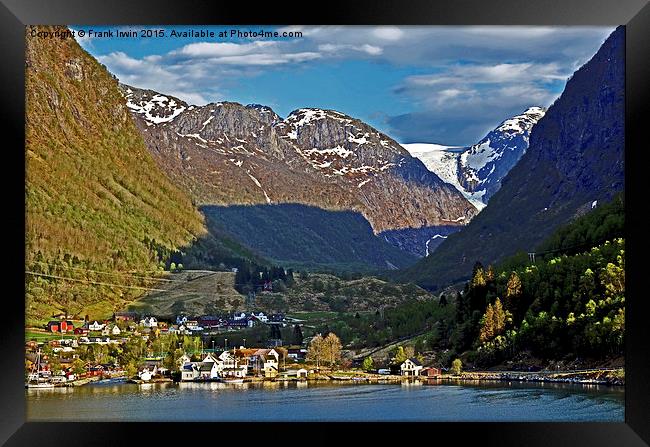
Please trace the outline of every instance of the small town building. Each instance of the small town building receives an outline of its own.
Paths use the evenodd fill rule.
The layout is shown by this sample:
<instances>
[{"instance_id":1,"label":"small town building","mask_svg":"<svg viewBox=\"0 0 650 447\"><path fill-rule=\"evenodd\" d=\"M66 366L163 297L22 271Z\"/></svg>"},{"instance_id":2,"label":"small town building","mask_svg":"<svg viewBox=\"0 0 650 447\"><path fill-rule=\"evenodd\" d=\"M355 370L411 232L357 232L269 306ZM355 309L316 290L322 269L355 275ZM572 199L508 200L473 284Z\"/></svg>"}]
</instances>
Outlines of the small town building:
<instances>
[{"instance_id":1,"label":"small town building","mask_svg":"<svg viewBox=\"0 0 650 447\"><path fill-rule=\"evenodd\" d=\"M66 333L74 331L74 325L72 321L64 320L59 321L52 321L48 322L47 327L50 332Z\"/></svg>"},{"instance_id":2,"label":"small town building","mask_svg":"<svg viewBox=\"0 0 650 447\"><path fill-rule=\"evenodd\" d=\"M308 372L306 369L302 368L298 369L290 369L283 373L284 376L288 377L307 378Z\"/></svg>"},{"instance_id":3,"label":"small town building","mask_svg":"<svg viewBox=\"0 0 650 447\"><path fill-rule=\"evenodd\" d=\"M431 378L441 377L441 370L440 368L430 367L426 367L428 368L423 368L420 374L422 376L428 377Z\"/></svg>"},{"instance_id":4,"label":"small town building","mask_svg":"<svg viewBox=\"0 0 650 447\"><path fill-rule=\"evenodd\" d=\"M90 331L101 331L105 326L105 324L99 323L96 321L95 321L87 326Z\"/></svg>"},{"instance_id":5,"label":"small town building","mask_svg":"<svg viewBox=\"0 0 650 447\"><path fill-rule=\"evenodd\" d=\"M141 321L140 319L140 324L146 328L153 328L158 326L158 322L156 318L152 316L150 317L144 317Z\"/></svg>"},{"instance_id":6,"label":"small town building","mask_svg":"<svg viewBox=\"0 0 650 447\"><path fill-rule=\"evenodd\" d=\"M147 367L145 367L142 371L138 372L138 377L139 375L140 380L146 381L150 381L152 378L156 373L157 372L155 366L153 370L151 370Z\"/></svg>"},{"instance_id":7,"label":"small town building","mask_svg":"<svg viewBox=\"0 0 650 447\"><path fill-rule=\"evenodd\" d=\"M401 364L400 368L401 370L401 375L406 376L419 376L420 372L423 368L422 364L415 358L409 358Z\"/></svg>"},{"instance_id":8,"label":"small town building","mask_svg":"<svg viewBox=\"0 0 650 447\"><path fill-rule=\"evenodd\" d=\"M114 320L117 321L136 321L138 317L138 315L134 312L116 312L114 315Z\"/></svg>"}]
</instances>

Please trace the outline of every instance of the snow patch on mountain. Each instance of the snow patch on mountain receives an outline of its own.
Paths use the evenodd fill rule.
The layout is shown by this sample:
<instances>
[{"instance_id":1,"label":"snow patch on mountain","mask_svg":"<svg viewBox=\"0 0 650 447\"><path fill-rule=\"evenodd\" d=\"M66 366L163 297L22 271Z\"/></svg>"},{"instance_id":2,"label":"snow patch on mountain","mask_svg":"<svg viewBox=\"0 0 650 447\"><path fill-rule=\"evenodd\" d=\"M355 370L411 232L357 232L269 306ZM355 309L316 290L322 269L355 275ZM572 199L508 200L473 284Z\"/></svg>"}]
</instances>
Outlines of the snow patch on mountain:
<instances>
[{"instance_id":1,"label":"snow patch on mountain","mask_svg":"<svg viewBox=\"0 0 650 447\"><path fill-rule=\"evenodd\" d=\"M480 211L485 207L491 197L500 187L501 180L514 166L525 152L528 146L529 136L533 126L545 115L545 109L538 107L530 107L521 114L505 120L478 143L468 148L450 146L428 143L414 143L401 145L412 155L420 159L428 169L436 174L444 181L452 185L459 191Z\"/></svg>"},{"instance_id":2,"label":"snow patch on mountain","mask_svg":"<svg viewBox=\"0 0 650 447\"><path fill-rule=\"evenodd\" d=\"M133 92L130 88L125 91L125 97L127 100L127 107L132 111L143 116L148 123L159 124L171 121L187 109L187 105L183 103L178 103L175 99L159 94L150 95L145 92L139 98L135 98Z\"/></svg>"},{"instance_id":3,"label":"snow patch on mountain","mask_svg":"<svg viewBox=\"0 0 650 447\"><path fill-rule=\"evenodd\" d=\"M443 181L452 185L465 196L471 204L480 211L487 205L482 200L485 191L473 192L468 191L460 184L457 171L458 157L465 148L456 146L448 146L430 143L413 143L401 145L413 156L420 159L429 170L439 176Z\"/></svg>"}]
</instances>

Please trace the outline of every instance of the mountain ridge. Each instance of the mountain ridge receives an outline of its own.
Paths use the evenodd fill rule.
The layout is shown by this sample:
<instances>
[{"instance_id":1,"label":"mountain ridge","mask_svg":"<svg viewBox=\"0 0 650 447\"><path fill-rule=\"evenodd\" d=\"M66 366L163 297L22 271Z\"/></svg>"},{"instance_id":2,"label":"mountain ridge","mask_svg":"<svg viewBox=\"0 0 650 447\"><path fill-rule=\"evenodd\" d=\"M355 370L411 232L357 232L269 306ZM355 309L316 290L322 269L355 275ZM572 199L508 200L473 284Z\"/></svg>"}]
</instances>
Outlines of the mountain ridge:
<instances>
[{"instance_id":1,"label":"mountain ridge","mask_svg":"<svg viewBox=\"0 0 650 447\"><path fill-rule=\"evenodd\" d=\"M491 199L486 208L461 231L449 236L432 255L397 275L400 280L414 281L433 289L468 278L476 260L486 264L495 262L518 251L531 251L556 228L600 203L609 201L617 192L624 188L624 29L620 26L606 40L596 54L569 79L562 94L533 128L528 149L516 165L502 181L502 186Z\"/></svg>"},{"instance_id":2,"label":"mountain ridge","mask_svg":"<svg viewBox=\"0 0 650 447\"><path fill-rule=\"evenodd\" d=\"M469 147L443 145L428 143L410 143L402 145L414 156L422 160L426 167L448 183L454 185L480 212L487 204L490 198L501 187L501 180L516 164L527 149L530 132L535 124L544 116L546 109L536 106L528 108L522 113L504 120L477 143Z\"/></svg>"},{"instance_id":3,"label":"mountain ridge","mask_svg":"<svg viewBox=\"0 0 650 447\"><path fill-rule=\"evenodd\" d=\"M444 182L391 138L359 120L336 111L313 108L296 109L283 120L270 107L226 102L212 103L205 106L192 106L168 95L121 85L133 116L148 146L163 169L189 192L199 205L220 205L278 203L300 203L332 210L350 210L360 212L370 222L375 233L394 228L415 228L434 225L459 225L471 219L477 210L454 188Z\"/></svg>"}]
</instances>

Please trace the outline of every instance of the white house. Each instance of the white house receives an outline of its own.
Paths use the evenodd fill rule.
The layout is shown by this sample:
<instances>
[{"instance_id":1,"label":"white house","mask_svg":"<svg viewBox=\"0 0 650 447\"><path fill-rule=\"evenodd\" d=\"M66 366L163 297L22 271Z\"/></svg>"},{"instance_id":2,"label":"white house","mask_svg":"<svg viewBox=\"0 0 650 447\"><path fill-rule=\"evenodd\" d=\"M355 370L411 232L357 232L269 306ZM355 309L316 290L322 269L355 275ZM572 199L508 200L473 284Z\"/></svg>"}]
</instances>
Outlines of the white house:
<instances>
[{"instance_id":1,"label":"white house","mask_svg":"<svg viewBox=\"0 0 650 447\"><path fill-rule=\"evenodd\" d=\"M120 328L116 325L112 327L111 334L114 335L120 335L121 333L121 332Z\"/></svg>"},{"instance_id":2,"label":"white house","mask_svg":"<svg viewBox=\"0 0 650 447\"><path fill-rule=\"evenodd\" d=\"M181 381L192 381L196 379L199 375L199 371L198 362L189 362L182 365L181 370Z\"/></svg>"},{"instance_id":3,"label":"white house","mask_svg":"<svg viewBox=\"0 0 650 447\"><path fill-rule=\"evenodd\" d=\"M245 377L248 373L248 359L244 359L237 361L236 357L229 351L223 351L217 358L223 362L222 371L221 370L222 376L239 377Z\"/></svg>"},{"instance_id":4,"label":"white house","mask_svg":"<svg viewBox=\"0 0 650 447\"><path fill-rule=\"evenodd\" d=\"M238 315L234 314L233 317L234 320L239 321L237 320L242 320L246 318L246 314L243 312Z\"/></svg>"},{"instance_id":5,"label":"white house","mask_svg":"<svg viewBox=\"0 0 650 447\"><path fill-rule=\"evenodd\" d=\"M249 363L251 363L254 369L257 374L262 374L266 377L276 377L279 370L279 353L274 349L257 349L248 357Z\"/></svg>"},{"instance_id":6,"label":"white house","mask_svg":"<svg viewBox=\"0 0 650 447\"><path fill-rule=\"evenodd\" d=\"M98 331L102 330L105 326L104 324L101 324L96 321L95 321L87 327L91 331Z\"/></svg>"},{"instance_id":7,"label":"white house","mask_svg":"<svg viewBox=\"0 0 650 447\"><path fill-rule=\"evenodd\" d=\"M191 358L186 354L185 353L177 360L177 364L180 366L185 365L183 364L189 363L191 362Z\"/></svg>"},{"instance_id":8,"label":"white house","mask_svg":"<svg viewBox=\"0 0 650 447\"><path fill-rule=\"evenodd\" d=\"M262 312L258 312L260 313L256 315L254 312L250 315L253 317L260 321L260 322L265 323L269 321L268 316L267 316Z\"/></svg>"},{"instance_id":9,"label":"white house","mask_svg":"<svg viewBox=\"0 0 650 447\"><path fill-rule=\"evenodd\" d=\"M190 362L190 358L185 354L179 360L183 362L181 369L181 380L186 381L205 380L219 378L224 368L224 362L222 359L215 357L210 353L208 353L201 362Z\"/></svg>"},{"instance_id":10,"label":"white house","mask_svg":"<svg viewBox=\"0 0 650 447\"><path fill-rule=\"evenodd\" d=\"M153 370L149 370L146 366L143 370L138 373L139 378L144 381L149 381L156 373L156 369L158 369L154 366Z\"/></svg>"},{"instance_id":11,"label":"white house","mask_svg":"<svg viewBox=\"0 0 650 447\"><path fill-rule=\"evenodd\" d=\"M417 359L413 358L410 358L404 361L400 367L401 371L401 375L406 376L419 376L421 371L423 367L421 363Z\"/></svg>"},{"instance_id":12,"label":"white house","mask_svg":"<svg viewBox=\"0 0 650 447\"><path fill-rule=\"evenodd\" d=\"M156 318L152 316L153 317L144 317L141 321L140 319L140 324L144 326L145 327L151 328L159 326Z\"/></svg>"},{"instance_id":13,"label":"white house","mask_svg":"<svg viewBox=\"0 0 650 447\"><path fill-rule=\"evenodd\" d=\"M290 369L283 373L285 376L290 377L294 376L298 378L307 378L308 372L306 369L302 368L298 369Z\"/></svg>"},{"instance_id":14,"label":"white house","mask_svg":"<svg viewBox=\"0 0 650 447\"><path fill-rule=\"evenodd\" d=\"M186 316L177 316L176 320L176 324L178 325L182 325L187 323L188 319L188 317Z\"/></svg>"}]
</instances>

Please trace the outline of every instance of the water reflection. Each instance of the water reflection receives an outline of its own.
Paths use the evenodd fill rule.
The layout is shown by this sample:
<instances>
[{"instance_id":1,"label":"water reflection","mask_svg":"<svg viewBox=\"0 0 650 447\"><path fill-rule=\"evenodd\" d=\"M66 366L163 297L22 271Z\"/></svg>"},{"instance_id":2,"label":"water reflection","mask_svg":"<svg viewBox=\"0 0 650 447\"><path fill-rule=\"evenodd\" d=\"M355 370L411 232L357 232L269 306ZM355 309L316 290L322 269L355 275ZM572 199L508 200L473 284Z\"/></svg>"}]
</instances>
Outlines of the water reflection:
<instances>
[{"instance_id":1,"label":"water reflection","mask_svg":"<svg viewBox=\"0 0 650 447\"><path fill-rule=\"evenodd\" d=\"M394 384L368 384L349 382L323 382L285 381L232 384L215 382L199 383L108 384L96 386L26 390L28 420L57 421L267 421L380 421L384 420L429 421L623 421L624 387L554 383L537 384L513 382L450 382L437 379L423 379Z\"/></svg>"}]
</instances>

